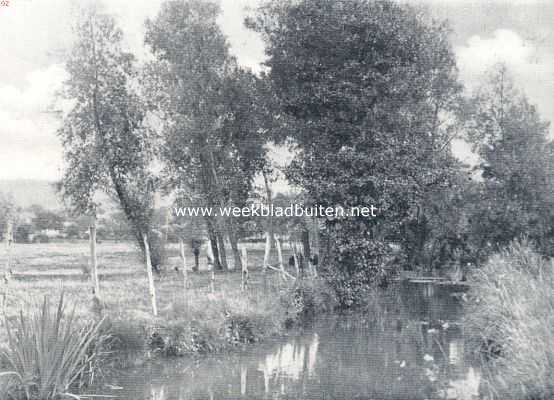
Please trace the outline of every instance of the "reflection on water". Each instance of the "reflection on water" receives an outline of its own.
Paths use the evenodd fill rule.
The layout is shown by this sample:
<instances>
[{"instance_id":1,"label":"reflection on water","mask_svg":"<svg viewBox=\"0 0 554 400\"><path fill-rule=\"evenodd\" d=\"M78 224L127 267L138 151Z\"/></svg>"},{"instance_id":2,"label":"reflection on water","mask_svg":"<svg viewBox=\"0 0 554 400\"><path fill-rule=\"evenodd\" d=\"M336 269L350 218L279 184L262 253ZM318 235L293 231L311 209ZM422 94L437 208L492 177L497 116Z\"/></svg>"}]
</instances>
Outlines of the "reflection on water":
<instances>
[{"instance_id":1,"label":"reflection on water","mask_svg":"<svg viewBox=\"0 0 554 400\"><path fill-rule=\"evenodd\" d=\"M460 323L462 311L461 305L447 289L413 284L390 291L364 313L329 316L319 319L301 333L280 341L252 347L243 353L206 358L198 361L178 360L151 365L147 368L125 371L114 384L125 389L109 393L128 400L279 399L451 399L468 400L478 398L479 370L466 360L463 336L463 327Z\"/></svg>"}]
</instances>

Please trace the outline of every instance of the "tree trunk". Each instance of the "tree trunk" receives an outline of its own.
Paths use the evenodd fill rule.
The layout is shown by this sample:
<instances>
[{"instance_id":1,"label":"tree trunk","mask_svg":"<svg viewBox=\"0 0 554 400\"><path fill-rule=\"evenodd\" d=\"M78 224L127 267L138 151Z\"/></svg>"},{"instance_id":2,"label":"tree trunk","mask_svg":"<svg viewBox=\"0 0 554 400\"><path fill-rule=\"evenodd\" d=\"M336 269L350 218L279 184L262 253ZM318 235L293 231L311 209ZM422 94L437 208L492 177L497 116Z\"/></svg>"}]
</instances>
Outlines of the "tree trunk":
<instances>
[{"instance_id":1,"label":"tree trunk","mask_svg":"<svg viewBox=\"0 0 554 400\"><path fill-rule=\"evenodd\" d=\"M300 267L304 270L309 270L309 268L305 268L310 266L311 260L310 262L311 256L310 239L308 226L304 226L302 229L301 236L301 241L303 249L303 255L302 260L303 266Z\"/></svg>"},{"instance_id":2,"label":"tree trunk","mask_svg":"<svg viewBox=\"0 0 554 400\"><path fill-rule=\"evenodd\" d=\"M267 270L267 268L269 264L269 260L271 245L271 240L269 232L267 232L266 235L265 250L264 254L263 267L263 273L265 274Z\"/></svg>"},{"instance_id":3,"label":"tree trunk","mask_svg":"<svg viewBox=\"0 0 554 400\"><path fill-rule=\"evenodd\" d=\"M229 239L233 255L233 260L235 269L241 268L241 257L240 252L238 246L238 241L234 233L232 226L229 225L228 230Z\"/></svg>"},{"instance_id":4,"label":"tree trunk","mask_svg":"<svg viewBox=\"0 0 554 400\"><path fill-rule=\"evenodd\" d=\"M294 265L297 279L302 279L302 274L300 268L300 263L296 243L291 243L291 247L293 252Z\"/></svg>"},{"instance_id":5,"label":"tree trunk","mask_svg":"<svg viewBox=\"0 0 554 400\"><path fill-rule=\"evenodd\" d=\"M242 247L241 268L241 291L245 291L247 289L248 285L248 256L246 247Z\"/></svg>"},{"instance_id":6,"label":"tree trunk","mask_svg":"<svg viewBox=\"0 0 554 400\"><path fill-rule=\"evenodd\" d=\"M269 181L266 170L262 172L263 175L266 192L266 196L268 207L270 207L272 203L272 192L271 188L269 184ZM267 232L269 236L269 247L270 245L269 252L270 252L273 245L275 239L274 235L273 217L270 213L269 217L269 221L268 230Z\"/></svg>"},{"instance_id":7,"label":"tree trunk","mask_svg":"<svg viewBox=\"0 0 554 400\"><path fill-rule=\"evenodd\" d=\"M217 233L215 229L213 220L208 217L206 220L208 235L210 241L209 245L211 249L213 257L213 262L214 268L220 270L222 269L221 265L220 260L219 250L217 244Z\"/></svg>"},{"instance_id":8,"label":"tree trunk","mask_svg":"<svg viewBox=\"0 0 554 400\"><path fill-rule=\"evenodd\" d=\"M89 228L90 257L90 266L91 274L93 289L93 295L99 299L100 299L100 292L98 272L98 268L96 246L96 223L95 219L93 219Z\"/></svg>"},{"instance_id":9,"label":"tree trunk","mask_svg":"<svg viewBox=\"0 0 554 400\"><path fill-rule=\"evenodd\" d=\"M150 258L150 252L149 248L147 235L143 233L143 241L145 252L146 264L149 292L151 303L153 315L156 317L158 315L157 306L156 294L153 277L152 266Z\"/></svg>"},{"instance_id":10,"label":"tree trunk","mask_svg":"<svg viewBox=\"0 0 554 400\"><path fill-rule=\"evenodd\" d=\"M188 305L188 298L187 294L188 286L188 273L186 264L185 249L184 241L180 237L179 240L179 244L180 254L182 261L182 267L184 294L185 307L189 306Z\"/></svg>"},{"instance_id":11,"label":"tree trunk","mask_svg":"<svg viewBox=\"0 0 554 400\"><path fill-rule=\"evenodd\" d=\"M284 281L286 274L285 276L285 271L283 261L282 252L280 242L278 238L275 238L275 243L277 251L279 266L281 273L282 278Z\"/></svg>"},{"instance_id":12,"label":"tree trunk","mask_svg":"<svg viewBox=\"0 0 554 400\"><path fill-rule=\"evenodd\" d=\"M228 266L226 253L224 237L222 233L217 233L218 246L221 262L222 269L227 271L229 269Z\"/></svg>"}]
</instances>

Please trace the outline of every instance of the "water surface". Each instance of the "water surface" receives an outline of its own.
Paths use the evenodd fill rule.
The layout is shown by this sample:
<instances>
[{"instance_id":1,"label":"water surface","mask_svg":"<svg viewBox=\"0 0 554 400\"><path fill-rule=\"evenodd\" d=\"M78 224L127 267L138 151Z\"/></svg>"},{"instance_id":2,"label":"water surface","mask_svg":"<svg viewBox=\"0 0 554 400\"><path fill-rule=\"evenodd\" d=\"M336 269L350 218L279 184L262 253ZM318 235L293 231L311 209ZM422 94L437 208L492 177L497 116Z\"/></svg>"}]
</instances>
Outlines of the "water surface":
<instances>
[{"instance_id":1,"label":"water surface","mask_svg":"<svg viewBox=\"0 0 554 400\"><path fill-rule=\"evenodd\" d=\"M478 398L479 371L469 360L464 347L462 319L463 305L453 294L451 288L428 285L405 284L380 296L375 305L362 313L326 316L313 321L309 326L287 337L247 348L243 351L225 355L211 356L197 360L181 359L160 361L144 367L126 370L115 380L109 393L126 400L277 399L474 399Z\"/></svg>"}]
</instances>

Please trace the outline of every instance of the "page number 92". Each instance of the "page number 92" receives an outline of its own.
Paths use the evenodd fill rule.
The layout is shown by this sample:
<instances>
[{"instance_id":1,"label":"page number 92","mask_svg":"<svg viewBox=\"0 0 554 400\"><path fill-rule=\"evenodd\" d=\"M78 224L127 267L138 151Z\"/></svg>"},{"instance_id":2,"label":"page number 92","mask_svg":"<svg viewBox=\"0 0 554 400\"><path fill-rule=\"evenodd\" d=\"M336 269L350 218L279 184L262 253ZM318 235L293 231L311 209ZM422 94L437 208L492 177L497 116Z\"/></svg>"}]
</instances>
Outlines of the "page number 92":
<instances>
[{"instance_id":1,"label":"page number 92","mask_svg":"<svg viewBox=\"0 0 554 400\"><path fill-rule=\"evenodd\" d=\"M10 1L8 0L0 0L0 7L8 7L10 3Z\"/></svg>"}]
</instances>

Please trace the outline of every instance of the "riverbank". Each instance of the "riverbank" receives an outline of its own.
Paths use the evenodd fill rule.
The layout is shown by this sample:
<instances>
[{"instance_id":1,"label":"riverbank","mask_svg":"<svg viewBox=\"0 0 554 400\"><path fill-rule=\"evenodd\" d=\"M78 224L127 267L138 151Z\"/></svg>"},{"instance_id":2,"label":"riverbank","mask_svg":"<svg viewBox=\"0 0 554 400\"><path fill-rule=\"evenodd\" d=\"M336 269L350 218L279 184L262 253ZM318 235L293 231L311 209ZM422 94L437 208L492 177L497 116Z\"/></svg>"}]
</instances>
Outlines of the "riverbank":
<instances>
[{"instance_id":1,"label":"riverbank","mask_svg":"<svg viewBox=\"0 0 554 400\"><path fill-rule=\"evenodd\" d=\"M494 256L479 270L474 273L470 295L472 300L468 309L466 321L470 339L482 362L482 369L484 376L483 393L490 399L544 400L554 398L554 307L554 263L537 254L528 243L515 242L506 250Z\"/></svg>"},{"instance_id":2,"label":"riverbank","mask_svg":"<svg viewBox=\"0 0 554 400\"><path fill-rule=\"evenodd\" d=\"M227 353L267 339L283 337L292 328L309 316L332 309L335 303L321 279L304 279L298 282L289 278L283 279L279 273L271 270L263 273L260 267L264 252L251 247L249 253L251 266L247 288L242 289L241 273L237 271L216 272L215 277L202 264L199 272L188 272L188 283L186 291L177 250L169 248L169 256L163 270L155 279L159 315L153 316L148 296L145 268L132 245L121 243L103 243L99 245L100 301L93 301L90 279L86 274L87 252L86 243L58 244L35 246L16 246L13 276L4 287L6 296L4 311L12 331L24 334L26 344L8 343L7 330L1 329L0 336L2 347L11 349L2 359L2 372L13 372L0 378L0 392L18 399L25 398L25 388L43 387L52 394L44 399L56 398L64 392L56 392L66 383L52 385L44 380L45 367L57 377L56 363L43 363L63 350L67 339L58 336L59 344L50 349L41 347L27 354L27 350L47 337L56 337L59 330L27 322L20 322L19 312L29 321L41 321L44 309L37 305L47 296L53 305L63 293L68 316L74 311L75 318L68 325L75 329L102 321L97 339L79 351L95 354L93 364L88 361L78 380L80 385L93 377L109 376L129 366L146 365L150 361L206 354ZM17 362L19 350L24 352L31 358L22 364ZM71 385L71 393L80 393L82 388ZM64 376L74 374L68 370ZM18 376L32 377L27 380Z\"/></svg>"},{"instance_id":3,"label":"riverbank","mask_svg":"<svg viewBox=\"0 0 554 400\"><path fill-rule=\"evenodd\" d=\"M177 356L224 351L238 346L261 341L268 337L282 335L307 315L318 310L331 310L335 303L329 295L323 297L321 293L329 293L321 280L304 280L299 284L290 279L283 280L277 272L270 270L264 275L260 267L264 251L250 246L249 255L251 266L247 290L241 291L241 273L236 271L217 272L213 283L211 273L202 266L200 272L188 273L188 287L185 292L180 259L176 248L169 248L167 262L161 274L155 277L159 315L154 318L148 299L146 273L135 248L129 243L102 243L98 245L101 302L92 301L90 278L84 273L88 260L87 243L57 243L42 245L17 245L14 250L14 274L7 286L6 316L12 318L35 301L47 296L54 300L63 292L67 303L74 307L80 323L105 318L103 330L112 336L108 350L120 355L134 353L140 360L161 356ZM0 335L1 343L6 343L4 331ZM193 254L187 254L187 259L193 261ZM285 247L284 258L289 255Z\"/></svg>"},{"instance_id":4,"label":"riverbank","mask_svg":"<svg viewBox=\"0 0 554 400\"><path fill-rule=\"evenodd\" d=\"M106 329L114 339L109 350L121 354L136 353L146 359L158 357L178 357L227 351L233 348L259 342L269 337L277 337L285 335L289 329L302 324L309 316L333 310L335 303L321 279L306 279L299 282L283 281L279 274L256 271L250 274L249 286L246 291L241 290L240 274L232 272L216 275L217 289L212 291L210 286L194 289L173 297L172 301L160 311L160 315L156 318L132 311L122 314L107 314ZM203 279L201 274L191 280Z\"/></svg>"}]
</instances>

